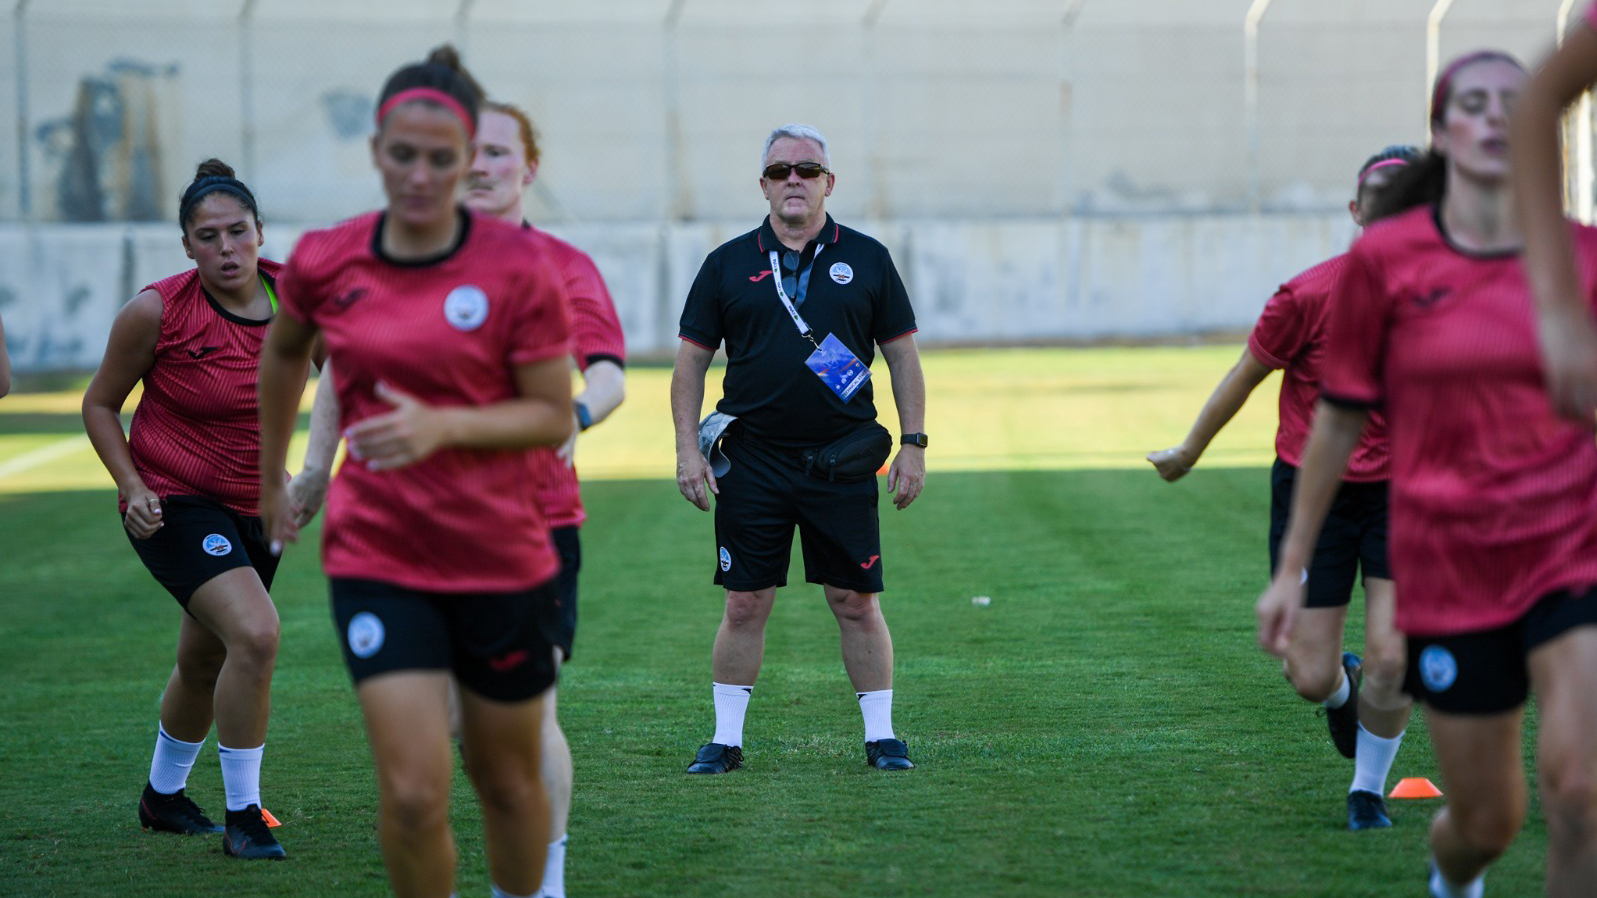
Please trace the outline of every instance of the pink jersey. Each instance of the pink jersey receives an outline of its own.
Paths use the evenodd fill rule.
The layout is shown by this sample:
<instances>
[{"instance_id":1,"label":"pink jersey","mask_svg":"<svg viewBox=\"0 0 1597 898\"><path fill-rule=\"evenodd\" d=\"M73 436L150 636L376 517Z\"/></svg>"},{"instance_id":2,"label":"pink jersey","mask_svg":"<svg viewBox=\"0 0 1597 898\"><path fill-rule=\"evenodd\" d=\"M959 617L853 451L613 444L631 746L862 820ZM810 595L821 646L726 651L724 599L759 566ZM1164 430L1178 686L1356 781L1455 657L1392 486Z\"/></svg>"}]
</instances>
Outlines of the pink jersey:
<instances>
[{"instance_id":1,"label":"pink jersey","mask_svg":"<svg viewBox=\"0 0 1597 898\"><path fill-rule=\"evenodd\" d=\"M372 213L325 230L306 233L295 248L281 279L282 312L321 329L333 368L342 428L392 409L374 394L379 381L434 406L482 406L515 398L513 368L569 354L569 327L562 284L546 251L513 225L471 215L460 245L441 259L424 263L395 263L378 254L382 213ZM553 577L558 565L527 469L531 450L445 448L406 468L377 472L352 459L342 464L329 490L323 546L323 567L329 576L372 579L433 592L505 592L531 588Z\"/></svg>"},{"instance_id":2,"label":"pink jersey","mask_svg":"<svg viewBox=\"0 0 1597 898\"><path fill-rule=\"evenodd\" d=\"M572 350L579 369L585 372L593 362L605 360L624 366L625 356L624 337L613 302L602 278L590 257L575 247L551 235L526 226L527 231L544 244L552 261L563 277L568 301L572 331ZM576 472L562 460L554 449L540 449L533 454L533 476L539 485L538 500L550 527L579 526L585 519Z\"/></svg>"},{"instance_id":3,"label":"pink jersey","mask_svg":"<svg viewBox=\"0 0 1597 898\"><path fill-rule=\"evenodd\" d=\"M1279 459L1293 466L1300 465L1321 390L1320 377L1324 361L1330 296L1337 277L1344 267L1347 256L1343 254L1309 269L1283 285L1267 303L1250 336L1248 346L1253 355L1268 367L1282 370L1276 450ZM1389 448L1384 417L1374 412L1351 458L1343 479L1352 482L1378 482L1388 479Z\"/></svg>"},{"instance_id":4,"label":"pink jersey","mask_svg":"<svg viewBox=\"0 0 1597 898\"><path fill-rule=\"evenodd\" d=\"M1397 627L1412 635L1434 636L1492 629L1520 619L1537 600L1556 590L1597 584L1597 447L1590 432L1555 416L1544 383L1533 308L1518 254L1470 254L1449 242L1430 208L1420 208L1374 225L1354 247L1333 299L1324 393L1328 400L1353 405L1385 404L1393 454L1390 508L1390 557L1398 588ZM1572 225L1583 282L1589 295L1597 269L1597 230Z\"/></svg>"},{"instance_id":5,"label":"pink jersey","mask_svg":"<svg viewBox=\"0 0 1597 898\"><path fill-rule=\"evenodd\" d=\"M144 287L159 294L162 304L161 323L152 365L143 378L144 391L130 426L129 446L134 465L145 485L159 496L187 495L208 497L244 515L257 516L260 487L257 384L259 356L271 319L249 320L226 311L203 289L197 268ZM279 274L280 264L260 259L259 272L270 280Z\"/></svg>"}]
</instances>

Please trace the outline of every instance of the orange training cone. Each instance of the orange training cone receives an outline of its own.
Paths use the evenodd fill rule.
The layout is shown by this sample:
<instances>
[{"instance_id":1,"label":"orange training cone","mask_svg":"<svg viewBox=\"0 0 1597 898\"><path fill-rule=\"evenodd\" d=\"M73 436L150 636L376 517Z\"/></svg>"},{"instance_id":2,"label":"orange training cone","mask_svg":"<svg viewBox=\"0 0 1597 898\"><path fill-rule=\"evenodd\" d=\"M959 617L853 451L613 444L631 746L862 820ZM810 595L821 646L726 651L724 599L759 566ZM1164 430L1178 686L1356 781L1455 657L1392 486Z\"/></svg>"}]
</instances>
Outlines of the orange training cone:
<instances>
[{"instance_id":1,"label":"orange training cone","mask_svg":"<svg viewBox=\"0 0 1597 898\"><path fill-rule=\"evenodd\" d=\"M265 808L261 808L261 814L268 827L278 827L282 825L280 821Z\"/></svg>"},{"instance_id":2,"label":"orange training cone","mask_svg":"<svg viewBox=\"0 0 1597 898\"><path fill-rule=\"evenodd\" d=\"M1389 794L1391 798L1419 799L1440 797L1444 794L1428 779L1416 777L1401 779Z\"/></svg>"}]
</instances>

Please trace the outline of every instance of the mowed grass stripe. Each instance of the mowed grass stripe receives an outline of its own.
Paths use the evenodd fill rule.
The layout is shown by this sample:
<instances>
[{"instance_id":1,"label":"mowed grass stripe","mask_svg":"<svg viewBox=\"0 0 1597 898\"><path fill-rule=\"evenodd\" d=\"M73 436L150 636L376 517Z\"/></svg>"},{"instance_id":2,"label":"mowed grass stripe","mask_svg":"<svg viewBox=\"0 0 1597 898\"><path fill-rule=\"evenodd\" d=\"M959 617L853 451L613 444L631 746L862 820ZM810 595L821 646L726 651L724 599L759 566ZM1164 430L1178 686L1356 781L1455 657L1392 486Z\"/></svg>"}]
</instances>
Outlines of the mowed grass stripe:
<instances>
[{"instance_id":1,"label":"mowed grass stripe","mask_svg":"<svg viewBox=\"0 0 1597 898\"><path fill-rule=\"evenodd\" d=\"M1425 823L1436 802L1397 803L1390 833L1347 834L1342 805L1352 765L1333 753L1321 720L1281 682L1279 665L1253 647L1252 603L1265 578L1267 470L1206 464L1177 486L1160 483L1140 454L1176 441L1237 349L927 353L935 409L929 490L909 511L883 506L885 607L897 648L895 723L921 767L904 775L883 775L865 768L859 717L838 653L835 621L796 565L768 630L766 663L749 710L748 769L720 778L689 778L680 772L711 731L709 652L722 600L710 583L714 550L710 517L685 503L665 477L590 481L578 652L561 685L561 710L577 759L578 789L571 824L570 895L1362 896L1422 891ZM358 714L330 622L315 556L316 525L290 550L274 592L284 626L263 786L266 805L283 821L288 864L247 865L224 859L216 840L162 838L138 832L132 812L153 741L159 691L171 667L179 610L138 565L116 518L111 489L15 492L0 496L0 895L388 894L374 836L376 793ZM631 371L626 414L591 434L594 454L669 472L669 423L648 386L667 372ZM948 471L938 452L995 453L982 441L1059 460L1101 442L1124 466L1063 470ZM1522 837L1490 875L1494 894L1537 894L1546 828L1534 808ZM454 814L462 856L460 894L488 893L476 804L458 776ZM1268 385L1224 438L1268 460L1274 388ZM1393 774L1437 777L1417 717ZM191 792L207 809L222 803L213 742L191 777ZM1004 416L979 380L1009 384L1016 397Z\"/></svg>"}]
</instances>

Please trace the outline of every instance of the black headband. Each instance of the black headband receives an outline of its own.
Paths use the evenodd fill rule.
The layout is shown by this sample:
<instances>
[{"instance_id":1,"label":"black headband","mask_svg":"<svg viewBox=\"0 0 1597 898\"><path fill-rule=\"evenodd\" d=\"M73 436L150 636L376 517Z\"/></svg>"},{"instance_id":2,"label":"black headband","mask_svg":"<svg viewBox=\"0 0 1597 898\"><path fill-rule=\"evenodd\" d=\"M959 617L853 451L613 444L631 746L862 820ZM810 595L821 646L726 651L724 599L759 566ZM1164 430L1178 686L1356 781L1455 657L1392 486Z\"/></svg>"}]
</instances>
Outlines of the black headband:
<instances>
[{"instance_id":1,"label":"black headband","mask_svg":"<svg viewBox=\"0 0 1597 898\"><path fill-rule=\"evenodd\" d=\"M234 178L222 176L208 176L196 180L187 188L180 202L179 221L180 229L186 228L186 223L194 209L205 196L215 192L222 192L236 196L257 219L259 215L254 196L243 183Z\"/></svg>"}]
</instances>

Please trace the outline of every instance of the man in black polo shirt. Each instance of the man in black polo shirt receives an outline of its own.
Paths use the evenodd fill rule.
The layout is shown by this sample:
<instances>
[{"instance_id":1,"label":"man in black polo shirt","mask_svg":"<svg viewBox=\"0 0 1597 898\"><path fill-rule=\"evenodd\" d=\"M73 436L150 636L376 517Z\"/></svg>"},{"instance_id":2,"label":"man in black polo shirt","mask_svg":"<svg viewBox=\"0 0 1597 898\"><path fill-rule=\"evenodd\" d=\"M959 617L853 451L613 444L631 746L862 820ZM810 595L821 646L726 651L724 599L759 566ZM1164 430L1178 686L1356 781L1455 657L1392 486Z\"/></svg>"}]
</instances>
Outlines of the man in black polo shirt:
<instances>
[{"instance_id":1,"label":"man in black polo shirt","mask_svg":"<svg viewBox=\"0 0 1597 898\"><path fill-rule=\"evenodd\" d=\"M914 337L916 323L904 287L885 247L870 237L836 224L823 208L834 184L823 135L805 125L784 125L767 138L760 184L771 210L760 227L715 249L704 262L686 301L671 392L679 489L690 502L706 512L715 493L716 583L726 589L726 607L712 654L716 732L688 768L688 773L723 773L741 766L743 719L763 655L764 631L778 587L785 586L794 527L799 528L807 581L820 584L840 627L843 659L864 717L867 764L887 771L913 767L891 724L893 649L877 596L883 587L876 474L894 441L877 422L869 367L880 345L903 432L887 478L896 508L904 509L919 495L925 479L924 384ZM700 425L706 370L724 340L728 361L718 410Z\"/></svg>"}]
</instances>

